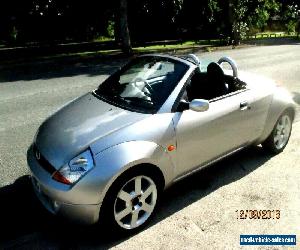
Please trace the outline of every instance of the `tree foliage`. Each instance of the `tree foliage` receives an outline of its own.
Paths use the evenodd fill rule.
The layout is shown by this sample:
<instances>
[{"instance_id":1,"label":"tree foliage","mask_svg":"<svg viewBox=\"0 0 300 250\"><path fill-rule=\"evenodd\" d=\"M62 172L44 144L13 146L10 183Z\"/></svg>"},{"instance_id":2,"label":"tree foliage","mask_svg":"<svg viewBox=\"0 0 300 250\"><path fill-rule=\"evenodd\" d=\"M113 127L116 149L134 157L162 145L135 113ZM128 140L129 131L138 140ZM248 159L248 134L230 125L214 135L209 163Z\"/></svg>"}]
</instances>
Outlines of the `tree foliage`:
<instances>
[{"instance_id":1,"label":"tree foliage","mask_svg":"<svg viewBox=\"0 0 300 250\"><path fill-rule=\"evenodd\" d=\"M300 11L297 4L292 3L285 6L282 17L283 19L288 32L291 33L296 31L297 22L299 26L300 20L299 21Z\"/></svg>"},{"instance_id":2,"label":"tree foliage","mask_svg":"<svg viewBox=\"0 0 300 250\"><path fill-rule=\"evenodd\" d=\"M258 28L263 31L266 26L268 21L269 21L270 17L274 16L279 13L280 8L281 4L275 0L257 0L253 2L252 3L252 8L250 11L249 19L250 25L251 25Z\"/></svg>"},{"instance_id":3,"label":"tree foliage","mask_svg":"<svg viewBox=\"0 0 300 250\"><path fill-rule=\"evenodd\" d=\"M71 41L89 41L101 37L114 37L116 41L121 43L124 51L130 52L131 43L142 43L146 41L174 39L197 39L228 38L237 44L247 33L251 29L258 29L263 31L269 24L273 17L277 17L288 32L293 32L299 21L299 7L298 0L203 0L199 1L189 0L114 0L108 1L80 0L76 1L70 0L8 0L1 2L0 11L0 43L9 44L22 44L30 42L47 43L53 43Z\"/></svg>"}]
</instances>

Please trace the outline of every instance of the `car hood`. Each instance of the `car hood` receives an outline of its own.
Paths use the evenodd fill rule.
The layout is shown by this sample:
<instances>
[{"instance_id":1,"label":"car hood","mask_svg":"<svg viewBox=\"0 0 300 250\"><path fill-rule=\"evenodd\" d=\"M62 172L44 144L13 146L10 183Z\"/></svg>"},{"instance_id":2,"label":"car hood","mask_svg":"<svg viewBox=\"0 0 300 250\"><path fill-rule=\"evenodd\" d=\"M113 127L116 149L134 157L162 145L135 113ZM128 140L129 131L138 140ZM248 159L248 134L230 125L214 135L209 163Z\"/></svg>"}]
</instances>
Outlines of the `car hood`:
<instances>
[{"instance_id":1,"label":"car hood","mask_svg":"<svg viewBox=\"0 0 300 250\"><path fill-rule=\"evenodd\" d=\"M35 142L38 149L46 160L57 169L63 166L80 153L88 148L90 144L118 130L143 119L149 115L147 115L128 111L114 106L102 101L95 97L92 93L88 93L63 107L47 119L40 127L36 135Z\"/></svg>"}]
</instances>

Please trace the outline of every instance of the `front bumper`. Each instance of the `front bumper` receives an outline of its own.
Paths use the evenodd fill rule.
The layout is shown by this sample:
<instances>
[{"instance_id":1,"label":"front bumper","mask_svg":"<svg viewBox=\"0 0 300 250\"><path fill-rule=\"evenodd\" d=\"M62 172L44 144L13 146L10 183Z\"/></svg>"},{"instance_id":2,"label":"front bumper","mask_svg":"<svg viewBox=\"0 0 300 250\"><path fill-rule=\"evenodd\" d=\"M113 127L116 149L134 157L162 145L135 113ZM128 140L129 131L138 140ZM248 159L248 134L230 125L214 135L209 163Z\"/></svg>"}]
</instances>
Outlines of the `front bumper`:
<instances>
[{"instance_id":1,"label":"front bumper","mask_svg":"<svg viewBox=\"0 0 300 250\"><path fill-rule=\"evenodd\" d=\"M93 224L97 222L99 218L101 204L74 204L67 202L63 199L64 195L67 196L68 190L69 187L64 187L65 185L58 183L53 183L56 182L52 179L50 174L41 166L39 164L34 156L33 151L31 146L27 153L27 157L28 165L31 171L31 178L34 191L38 198L47 210L56 215L61 216L73 222L81 224Z\"/></svg>"},{"instance_id":2,"label":"front bumper","mask_svg":"<svg viewBox=\"0 0 300 250\"><path fill-rule=\"evenodd\" d=\"M87 225L96 223L98 221L99 217L100 208L101 204L91 205L83 204L85 205L75 204L70 204L55 200L46 194L47 191L41 185L36 178L32 174L31 178L34 191L36 195L41 202L47 210L53 214L64 217L65 219L81 224L85 224Z\"/></svg>"}]
</instances>

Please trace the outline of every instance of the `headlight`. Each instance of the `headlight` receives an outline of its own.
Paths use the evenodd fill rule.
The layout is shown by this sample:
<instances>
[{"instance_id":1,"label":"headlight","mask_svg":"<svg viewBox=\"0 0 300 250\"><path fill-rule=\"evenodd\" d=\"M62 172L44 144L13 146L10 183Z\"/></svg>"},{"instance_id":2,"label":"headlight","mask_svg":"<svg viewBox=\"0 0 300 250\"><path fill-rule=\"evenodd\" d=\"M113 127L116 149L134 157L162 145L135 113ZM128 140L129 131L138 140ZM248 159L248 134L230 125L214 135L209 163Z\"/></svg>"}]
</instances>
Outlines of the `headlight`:
<instances>
[{"instance_id":1,"label":"headlight","mask_svg":"<svg viewBox=\"0 0 300 250\"><path fill-rule=\"evenodd\" d=\"M70 185L75 183L76 182L94 167L94 163L92 155L89 149L74 158L68 164L64 166L53 174L52 178L59 182Z\"/></svg>"}]
</instances>

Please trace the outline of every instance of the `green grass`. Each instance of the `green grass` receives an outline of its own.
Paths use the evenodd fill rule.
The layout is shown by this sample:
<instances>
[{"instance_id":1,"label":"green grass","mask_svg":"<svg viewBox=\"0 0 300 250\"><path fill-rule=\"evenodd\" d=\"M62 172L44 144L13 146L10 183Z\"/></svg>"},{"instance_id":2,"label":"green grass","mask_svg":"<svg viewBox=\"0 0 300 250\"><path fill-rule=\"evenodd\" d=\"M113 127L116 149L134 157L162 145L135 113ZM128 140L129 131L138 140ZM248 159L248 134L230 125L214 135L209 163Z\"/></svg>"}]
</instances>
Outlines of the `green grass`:
<instances>
[{"instance_id":1,"label":"green grass","mask_svg":"<svg viewBox=\"0 0 300 250\"><path fill-rule=\"evenodd\" d=\"M114 41L114 38L102 36L99 37L94 39L93 38L93 42L103 42Z\"/></svg>"},{"instance_id":2,"label":"green grass","mask_svg":"<svg viewBox=\"0 0 300 250\"><path fill-rule=\"evenodd\" d=\"M191 40L183 42L180 42L173 44L154 45L144 46L133 47L133 51L136 53L151 53L156 52L158 53L166 51L179 50L198 48L204 45L208 45L204 47L205 51L210 52L216 49L213 47L220 45L220 40L215 39L213 40ZM85 52L74 53L62 54L46 57L51 58L67 56L78 56L83 58L99 54L100 55L106 55L122 53L120 49L112 49L110 50L101 50L90 52L89 51ZM260 33L257 33L256 38L257 40L266 39L266 34L270 35L271 34L276 34L277 37L296 37L296 34L288 34L284 32L264 32ZM251 36L248 37L251 39ZM253 37L255 40L254 36Z\"/></svg>"},{"instance_id":3,"label":"green grass","mask_svg":"<svg viewBox=\"0 0 300 250\"><path fill-rule=\"evenodd\" d=\"M134 51L139 53L154 52L166 51L175 50L181 50L188 49L199 48L203 46L217 46L221 44L219 39L215 39L213 40L191 40L183 42L179 42L175 44L174 44L152 45L135 47L133 49Z\"/></svg>"},{"instance_id":4,"label":"green grass","mask_svg":"<svg viewBox=\"0 0 300 250\"><path fill-rule=\"evenodd\" d=\"M137 53L145 53L165 51L174 50L186 49L193 48L197 48L201 46L199 45L211 45L207 42L209 41L201 40L203 41L186 41L181 43L171 44L155 45L143 46L133 47L133 51ZM67 55L77 55L81 57L84 57L96 54L101 54L105 55L108 54L121 52L121 50L119 49L112 49L110 50L101 50L90 52L70 53ZM219 40L214 40L217 41Z\"/></svg>"},{"instance_id":5,"label":"green grass","mask_svg":"<svg viewBox=\"0 0 300 250\"><path fill-rule=\"evenodd\" d=\"M252 35L248 35L247 38L253 39L257 39L274 38L279 38L297 37L297 33L295 32L291 33L283 32L276 32L268 31L266 32L260 32Z\"/></svg>"},{"instance_id":6,"label":"green grass","mask_svg":"<svg viewBox=\"0 0 300 250\"><path fill-rule=\"evenodd\" d=\"M156 45L145 46L135 47L132 49L136 52L141 52L139 53L154 51L172 50L184 49L199 46L193 41L189 41L185 42L176 44L172 44Z\"/></svg>"},{"instance_id":7,"label":"green grass","mask_svg":"<svg viewBox=\"0 0 300 250\"><path fill-rule=\"evenodd\" d=\"M218 46L223 45L221 41L217 39L211 40L192 40L167 44L157 44L142 46L137 46L133 48L134 53L161 53L169 51L173 51L194 49L198 49L202 48L208 52L214 51ZM57 54L46 56L38 56L31 59L34 60L39 59L44 60L48 60L64 58L78 57L87 59L91 57L99 55L99 56L103 55L105 56L121 54L121 50L118 48L114 49L106 50L91 51L68 53ZM284 32L262 32L256 34L256 39L254 35L248 37L246 40L256 40L260 41L261 40L270 38L271 34L273 39L275 33L277 38L292 37L297 38L297 33L292 34L288 34ZM25 61L21 59L14 59L5 61L8 63L10 62L13 63L21 61ZM108 37L104 39L100 41L109 41ZM300 39L299 35L297 39ZM0 46L1 49L1 43Z\"/></svg>"},{"instance_id":8,"label":"green grass","mask_svg":"<svg viewBox=\"0 0 300 250\"><path fill-rule=\"evenodd\" d=\"M174 50L197 48L201 46L199 45L210 45L207 41L203 40L204 41L188 41L176 44L155 45L145 46L133 47L133 51L136 53L143 53L160 52ZM75 53L67 53L50 56L43 57L43 59L57 58L61 57L70 56L78 56L82 58L83 58L99 54L100 55L106 55L122 53L120 49L112 49L110 50L106 50L90 51Z\"/></svg>"}]
</instances>

